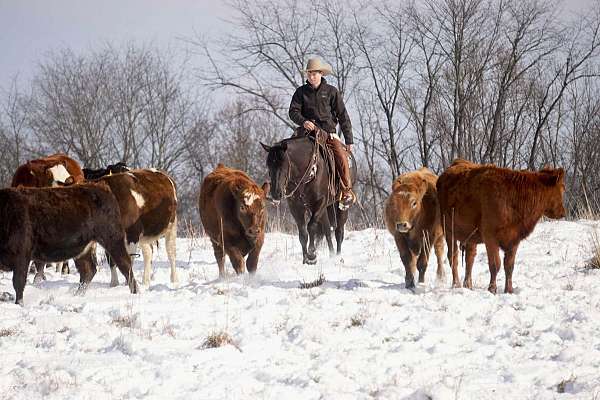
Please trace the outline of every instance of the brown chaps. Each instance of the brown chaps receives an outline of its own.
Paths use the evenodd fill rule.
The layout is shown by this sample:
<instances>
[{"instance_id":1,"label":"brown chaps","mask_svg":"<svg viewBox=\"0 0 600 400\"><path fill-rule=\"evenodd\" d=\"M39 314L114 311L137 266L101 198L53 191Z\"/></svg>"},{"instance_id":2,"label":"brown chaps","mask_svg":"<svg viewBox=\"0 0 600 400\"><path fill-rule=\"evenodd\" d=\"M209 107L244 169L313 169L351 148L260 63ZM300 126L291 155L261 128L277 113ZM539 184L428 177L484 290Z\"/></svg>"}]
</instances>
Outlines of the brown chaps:
<instances>
[{"instance_id":1,"label":"brown chaps","mask_svg":"<svg viewBox=\"0 0 600 400\"><path fill-rule=\"evenodd\" d=\"M340 177L341 183L344 190L352 189L352 183L351 179L347 152L346 147L342 144L340 140L330 136L327 141L327 145L331 148L334 154L336 170L337 170Z\"/></svg>"}]
</instances>

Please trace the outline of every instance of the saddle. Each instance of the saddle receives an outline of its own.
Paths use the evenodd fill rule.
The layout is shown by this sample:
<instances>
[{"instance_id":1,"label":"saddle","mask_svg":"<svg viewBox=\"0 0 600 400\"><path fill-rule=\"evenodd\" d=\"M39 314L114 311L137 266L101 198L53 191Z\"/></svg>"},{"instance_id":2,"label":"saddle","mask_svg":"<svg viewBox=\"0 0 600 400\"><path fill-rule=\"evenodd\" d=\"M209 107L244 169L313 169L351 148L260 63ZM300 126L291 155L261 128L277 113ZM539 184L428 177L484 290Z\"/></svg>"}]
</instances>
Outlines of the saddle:
<instances>
[{"instance_id":1,"label":"saddle","mask_svg":"<svg viewBox=\"0 0 600 400\"><path fill-rule=\"evenodd\" d=\"M338 198L342 188L341 183L341 179L336 167L334 152L331 147L327 142L330 138L330 134L324 130L318 127L313 131L308 131L302 126L295 129L291 138L307 136L316 142L319 151L325 161L327 168L327 174L329 178L329 185L330 191L329 195L333 198ZM354 158L351 152L346 152L350 166L354 162ZM315 173L310 175L314 175L310 178L314 178Z\"/></svg>"}]
</instances>

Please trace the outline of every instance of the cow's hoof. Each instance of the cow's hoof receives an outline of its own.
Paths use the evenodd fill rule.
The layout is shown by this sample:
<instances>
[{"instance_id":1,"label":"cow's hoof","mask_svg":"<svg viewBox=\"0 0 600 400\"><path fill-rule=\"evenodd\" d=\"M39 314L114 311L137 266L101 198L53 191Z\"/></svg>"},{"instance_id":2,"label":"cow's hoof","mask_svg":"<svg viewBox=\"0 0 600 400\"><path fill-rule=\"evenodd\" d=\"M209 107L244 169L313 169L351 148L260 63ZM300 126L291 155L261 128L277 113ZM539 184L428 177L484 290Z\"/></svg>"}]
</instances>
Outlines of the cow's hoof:
<instances>
[{"instance_id":1,"label":"cow's hoof","mask_svg":"<svg viewBox=\"0 0 600 400\"><path fill-rule=\"evenodd\" d=\"M64 267L63 266L61 273L63 275L68 275L70 274L70 270L68 266Z\"/></svg>"},{"instance_id":2,"label":"cow's hoof","mask_svg":"<svg viewBox=\"0 0 600 400\"><path fill-rule=\"evenodd\" d=\"M453 288L461 288L462 286L460 282L453 282L452 287Z\"/></svg>"},{"instance_id":3,"label":"cow's hoof","mask_svg":"<svg viewBox=\"0 0 600 400\"><path fill-rule=\"evenodd\" d=\"M488 288L488 291L493 294L496 294L497 292L497 287L495 286L490 285Z\"/></svg>"},{"instance_id":4,"label":"cow's hoof","mask_svg":"<svg viewBox=\"0 0 600 400\"><path fill-rule=\"evenodd\" d=\"M46 277L44 273L36 273L36 275L34 277L33 284L36 285L37 285L46 280Z\"/></svg>"}]
</instances>

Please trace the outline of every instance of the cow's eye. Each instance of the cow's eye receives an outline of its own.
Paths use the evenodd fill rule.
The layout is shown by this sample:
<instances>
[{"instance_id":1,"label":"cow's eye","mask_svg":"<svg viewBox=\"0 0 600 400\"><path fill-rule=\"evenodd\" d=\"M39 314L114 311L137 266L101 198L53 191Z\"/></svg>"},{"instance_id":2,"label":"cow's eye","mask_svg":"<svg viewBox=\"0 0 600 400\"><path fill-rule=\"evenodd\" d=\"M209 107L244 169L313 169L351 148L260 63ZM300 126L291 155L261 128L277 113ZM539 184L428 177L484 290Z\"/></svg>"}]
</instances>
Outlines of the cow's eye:
<instances>
[{"instance_id":1,"label":"cow's eye","mask_svg":"<svg viewBox=\"0 0 600 400\"><path fill-rule=\"evenodd\" d=\"M247 208L247 206L245 205L241 205L240 207L240 211L242 212L246 212Z\"/></svg>"},{"instance_id":2,"label":"cow's eye","mask_svg":"<svg viewBox=\"0 0 600 400\"><path fill-rule=\"evenodd\" d=\"M417 202L413 200L412 204L411 205L413 209L416 208L417 204Z\"/></svg>"}]
</instances>

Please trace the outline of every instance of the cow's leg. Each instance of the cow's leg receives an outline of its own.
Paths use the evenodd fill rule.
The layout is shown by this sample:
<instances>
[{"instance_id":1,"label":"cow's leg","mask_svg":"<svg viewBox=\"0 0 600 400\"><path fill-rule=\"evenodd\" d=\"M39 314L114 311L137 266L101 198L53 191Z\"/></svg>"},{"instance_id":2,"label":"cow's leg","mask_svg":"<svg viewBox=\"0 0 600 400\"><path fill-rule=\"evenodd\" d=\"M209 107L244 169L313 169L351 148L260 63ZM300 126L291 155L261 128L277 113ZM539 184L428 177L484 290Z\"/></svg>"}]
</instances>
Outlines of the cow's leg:
<instances>
[{"instance_id":1,"label":"cow's leg","mask_svg":"<svg viewBox=\"0 0 600 400\"><path fill-rule=\"evenodd\" d=\"M106 260L107 260L109 267L111 275L111 280L110 287L116 287L120 284L119 283L116 264L110 255L105 251Z\"/></svg>"},{"instance_id":2,"label":"cow's leg","mask_svg":"<svg viewBox=\"0 0 600 400\"><path fill-rule=\"evenodd\" d=\"M45 268L46 264L41 262L35 261L34 261L32 265L34 265L36 271L33 282L34 284L38 284L41 282L46 280L45 272Z\"/></svg>"},{"instance_id":3,"label":"cow's leg","mask_svg":"<svg viewBox=\"0 0 600 400\"><path fill-rule=\"evenodd\" d=\"M407 289L411 289L415 287L414 279L416 272L416 263L417 259L411 252L409 248L406 243L406 240L398 234L394 235L395 242L399 252L401 260L404 266L405 270L405 286Z\"/></svg>"},{"instance_id":4,"label":"cow's leg","mask_svg":"<svg viewBox=\"0 0 600 400\"><path fill-rule=\"evenodd\" d=\"M512 280L512 276L516 254L517 249L519 245L516 245L511 248L506 250L504 254L504 260L505 280L506 278L504 293L513 293Z\"/></svg>"},{"instance_id":5,"label":"cow's leg","mask_svg":"<svg viewBox=\"0 0 600 400\"><path fill-rule=\"evenodd\" d=\"M224 266L225 262L225 255L223 245L220 245L222 244L211 241L211 243L213 247L213 251L218 265L219 271L219 278L224 278L225 276L225 270Z\"/></svg>"},{"instance_id":6,"label":"cow's leg","mask_svg":"<svg viewBox=\"0 0 600 400\"><path fill-rule=\"evenodd\" d=\"M229 248L231 249L226 249L226 252L229 257L229 258L236 273L237 274L243 274L245 271L245 263L244 258L240 252L234 247Z\"/></svg>"},{"instance_id":7,"label":"cow's leg","mask_svg":"<svg viewBox=\"0 0 600 400\"><path fill-rule=\"evenodd\" d=\"M176 268L176 251L177 229L177 219L176 216L174 220L167 229L165 237L165 242L166 250L168 258L170 265L170 277L171 283L175 284L178 283L178 280Z\"/></svg>"},{"instance_id":8,"label":"cow's leg","mask_svg":"<svg viewBox=\"0 0 600 400\"><path fill-rule=\"evenodd\" d=\"M341 210L337 207L335 207L336 211L337 220L337 224L335 229L335 233L337 248L337 254L340 255L341 253L342 243L344 239L345 229L345 224L347 220L348 216L348 210Z\"/></svg>"},{"instance_id":9,"label":"cow's leg","mask_svg":"<svg viewBox=\"0 0 600 400\"><path fill-rule=\"evenodd\" d=\"M424 283L424 279L428 263L429 255L431 249L424 245L421 249L420 253L417 260L417 269L419 272L418 282L420 283Z\"/></svg>"},{"instance_id":10,"label":"cow's leg","mask_svg":"<svg viewBox=\"0 0 600 400\"><path fill-rule=\"evenodd\" d=\"M132 260L125 247L123 237L116 237L105 240L106 244L101 243L112 259L113 259L120 271L125 277L130 289L130 293L138 293L137 283L134 276L132 266Z\"/></svg>"},{"instance_id":11,"label":"cow's leg","mask_svg":"<svg viewBox=\"0 0 600 400\"><path fill-rule=\"evenodd\" d=\"M264 238L260 240L259 239L250 253L249 253L247 258L246 265L247 269L250 274L254 274L256 272L257 268L258 261Z\"/></svg>"},{"instance_id":12,"label":"cow's leg","mask_svg":"<svg viewBox=\"0 0 600 400\"><path fill-rule=\"evenodd\" d=\"M452 273L452 288L460 288L461 284L458 273L458 247L457 242L452 236L450 232L446 231L447 254L449 259Z\"/></svg>"},{"instance_id":13,"label":"cow's leg","mask_svg":"<svg viewBox=\"0 0 600 400\"><path fill-rule=\"evenodd\" d=\"M472 290L472 269L474 262L477 248L477 244L472 242L467 242L465 245L465 271L464 286Z\"/></svg>"},{"instance_id":14,"label":"cow's leg","mask_svg":"<svg viewBox=\"0 0 600 400\"><path fill-rule=\"evenodd\" d=\"M308 263L307 251L308 233L306 225L305 212L304 206L302 205L292 204L290 201L289 205L290 205L289 209L297 225L298 229L299 239L302 247L303 257L303 265Z\"/></svg>"},{"instance_id":15,"label":"cow's leg","mask_svg":"<svg viewBox=\"0 0 600 400\"><path fill-rule=\"evenodd\" d=\"M15 291L15 298L16 296L15 304L24 305L23 298L24 289L27 281L27 277L29 265L29 259L21 259L14 263L13 277L12 278L13 283L13 287Z\"/></svg>"},{"instance_id":16,"label":"cow's leg","mask_svg":"<svg viewBox=\"0 0 600 400\"><path fill-rule=\"evenodd\" d=\"M144 265L143 282L144 285L147 286L150 284L150 277L152 265L152 261L153 253L152 244L148 242L140 242L140 246L142 253Z\"/></svg>"},{"instance_id":17,"label":"cow's leg","mask_svg":"<svg viewBox=\"0 0 600 400\"><path fill-rule=\"evenodd\" d=\"M501 262L499 252L499 248L498 244L492 242L486 241L485 244L488 257L488 262L490 273L490 283L488 289L490 292L495 294L497 290L496 281L497 274L499 270Z\"/></svg>"},{"instance_id":18,"label":"cow's leg","mask_svg":"<svg viewBox=\"0 0 600 400\"><path fill-rule=\"evenodd\" d=\"M80 275L80 284L76 294L80 295L84 295L88 287L96 273L96 266L93 260L92 253L89 249L81 255L75 260L75 264L78 271Z\"/></svg>"},{"instance_id":19,"label":"cow's leg","mask_svg":"<svg viewBox=\"0 0 600 400\"><path fill-rule=\"evenodd\" d=\"M436 279L439 283L445 279L444 262L444 238L441 234L434 243L434 250L436 255L437 263Z\"/></svg>"},{"instance_id":20,"label":"cow's leg","mask_svg":"<svg viewBox=\"0 0 600 400\"><path fill-rule=\"evenodd\" d=\"M61 274L64 275L68 275L70 272L68 261L64 261L63 263L62 261L62 265Z\"/></svg>"}]
</instances>

